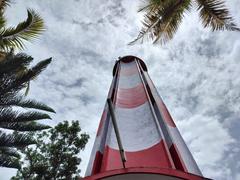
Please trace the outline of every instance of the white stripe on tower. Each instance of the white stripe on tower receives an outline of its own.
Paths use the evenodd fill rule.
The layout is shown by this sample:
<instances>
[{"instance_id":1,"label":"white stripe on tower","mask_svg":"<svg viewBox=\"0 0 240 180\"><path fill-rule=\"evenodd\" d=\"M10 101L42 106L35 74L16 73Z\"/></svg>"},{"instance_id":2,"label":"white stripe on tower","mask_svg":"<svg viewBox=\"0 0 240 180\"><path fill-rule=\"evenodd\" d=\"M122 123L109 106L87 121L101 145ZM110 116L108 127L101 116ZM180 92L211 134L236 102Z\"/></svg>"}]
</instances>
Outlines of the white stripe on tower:
<instances>
[{"instance_id":1,"label":"white stripe on tower","mask_svg":"<svg viewBox=\"0 0 240 180\"><path fill-rule=\"evenodd\" d=\"M151 147L160 142L161 138L160 134L159 134L156 126L154 123L154 121L148 102L145 102L144 104L135 108L128 109L126 108L122 108L116 107L115 111L117 119L118 126L120 133L124 149L126 151L130 152L143 150ZM108 138L107 142L110 147L117 150L118 148L117 142L114 130L113 129L111 123L109 123L108 132Z\"/></svg>"}]
</instances>

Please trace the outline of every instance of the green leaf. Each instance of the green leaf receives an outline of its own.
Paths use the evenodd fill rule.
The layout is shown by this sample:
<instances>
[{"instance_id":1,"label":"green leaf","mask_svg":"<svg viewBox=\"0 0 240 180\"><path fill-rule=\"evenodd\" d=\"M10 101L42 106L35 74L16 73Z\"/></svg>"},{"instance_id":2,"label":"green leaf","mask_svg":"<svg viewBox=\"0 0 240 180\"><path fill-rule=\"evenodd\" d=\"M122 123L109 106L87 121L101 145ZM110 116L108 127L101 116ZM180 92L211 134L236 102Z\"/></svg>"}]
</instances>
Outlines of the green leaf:
<instances>
[{"instance_id":1,"label":"green leaf","mask_svg":"<svg viewBox=\"0 0 240 180\"><path fill-rule=\"evenodd\" d=\"M149 10L145 16L143 23L143 27L138 36L135 40L129 43L131 45L139 41L143 42L144 38L148 39L152 39L153 43L159 42L162 44L166 43L168 40L172 39L182 21L185 12L190 10L191 6L191 0L181 0L177 1L173 0L170 0L166 2L165 1L164 5L154 4L158 7L153 7Z\"/></svg>"},{"instance_id":2,"label":"green leaf","mask_svg":"<svg viewBox=\"0 0 240 180\"><path fill-rule=\"evenodd\" d=\"M20 169L21 165L20 167L19 159L18 159L14 157L9 156L5 154L0 154L0 166L5 167L11 168L15 168Z\"/></svg>"},{"instance_id":3,"label":"green leaf","mask_svg":"<svg viewBox=\"0 0 240 180\"><path fill-rule=\"evenodd\" d=\"M35 109L42 110L55 113L55 111L50 107L42 103L38 102L34 100L24 100L23 98L17 97L12 97L14 98L9 100L2 103L0 101L0 106L4 107L9 106L18 106L24 108L31 108Z\"/></svg>"},{"instance_id":4,"label":"green leaf","mask_svg":"<svg viewBox=\"0 0 240 180\"><path fill-rule=\"evenodd\" d=\"M22 72L22 74L18 75L16 79L9 84L5 89L1 90L0 95L4 95L4 94L9 92L10 91L16 91L20 89L24 88L29 81L34 79L48 66L51 62L52 58L51 58L44 60L40 62L32 68L27 70L27 71Z\"/></svg>"},{"instance_id":5,"label":"green leaf","mask_svg":"<svg viewBox=\"0 0 240 180\"><path fill-rule=\"evenodd\" d=\"M50 112L55 113L54 109L53 109L50 107L42 103L38 102L34 100L23 100L19 102L18 105L19 106L26 108L32 108L46 111Z\"/></svg>"},{"instance_id":6,"label":"green leaf","mask_svg":"<svg viewBox=\"0 0 240 180\"><path fill-rule=\"evenodd\" d=\"M20 158L20 154L13 148L5 147L0 147L0 154L3 154L11 156L18 158Z\"/></svg>"},{"instance_id":7,"label":"green leaf","mask_svg":"<svg viewBox=\"0 0 240 180\"><path fill-rule=\"evenodd\" d=\"M69 121L63 121L51 129L46 131L41 132L36 134L36 138L37 144L29 148L24 148L22 152L25 157L23 161L24 165L18 172L14 178L19 179L78 179L77 176L81 170L78 169L81 161L79 154L84 148L89 139L89 135L81 132L81 128L78 121L67 122Z\"/></svg>"},{"instance_id":8,"label":"green leaf","mask_svg":"<svg viewBox=\"0 0 240 180\"><path fill-rule=\"evenodd\" d=\"M6 19L4 15L3 14L2 15L0 11L0 31L5 27L6 23Z\"/></svg>"},{"instance_id":9,"label":"green leaf","mask_svg":"<svg viewBox=\"0 0 240 180\"><path fill-rule=\"evenodd\" d=\"M11 27L3 30L0 33L1 38L1 42L0 47L3 49L10 49L11 47L16 48L23 49L24 47L23 42L24 40L28 41L32 39L37 37L40 33L41 34L44 29L44 24L43 20L40 16L40 15L35 12L34 10L28 9L28 16L26 20L20 23L15 27Z\"/></svg>"},{"instance_id":10,"label":"green leaf","mask_svg":"<svg viewBox=\"0 0 240 180\"><path fill-rule=\"evenodd\" d=\"M189 11L191 7L192 2L196 2L197 8L200 12L200 16L202 20L204 27L211 27L213 31L217 30L221 30L240 31L240 30L235 23L228 10L225 6L223 0L145 0L144 6L139 9L139 12L142 11L146 13L144 17L143 26L136 39L129 43L130 46L140 41L142 43L145 39L153 41L153 43L159 42L163 44L172 39L182 21L185 12Z\"/></svg>"},{"instance_id":11,"label":"green leaf","mask_svg":"<svg viewBox=\"0 0 240 180\"><path fill-rule=\"evenodd\" d=\"M4 11L6 7L10 5L10 0L1 0L0 3L0 12Z\"/></svg>"},{"instance_id":12,"label":"green leaf","mask_svg":"<svg viewBox=\"0 0 240 180\"><path fill-rule=\"evenodd\" d=\"M7 134L2 132L0 132L0 146L10 147L14 147L21 146L19 147L26 146L31 144L35 144L37 142L34 139L26 134L13 134L15 135L11 134Z\"/></svg>"},{"instance_id":13,"label":"green leaf","mask_svg":"<svg viewBox=\"0 0 240 180\"><path fill-rule=\"evenodd\" d=\"M198 7L197 7L200 12L200 16L204 27L211 27L212 31L220 30L239 31L240 31L240 30L234 22L233 18L231 17L229 12L227 8L225 7L224 2L225 1L219 0L196 0Z\"/></svg>"},{"instance_id":14,"label":"green leaf","mask_svg":"<svg viewBox=\"0 0 240 180\"><path fill-rule=\"evenodd\" d=\"M159 9L164 7L164 5L165 7L168 2L169 4L169 1L163 0L145 0L144 5L143 5L139 8L138 12L140 12L144 11L148 13L151 12L153 12Z\"/></svg>"},{"instance_id":15,"label":"green leaf","mask_svg":"<svg viewBox=\"0 0 240 180\"><path fill-rule=\"evenodd\" d=\"M47 114L39 112L32 111L23 113L22 112L14 111L10 109L2 109L0 115L0 122L10 122L8 123L15 122L22 122L38 120L45 119L51 119L51 117Z\"/></svg>"},{"instance_id":16,"label":"green leaf","mask_svg":"<svg viewBox=\"0 0 240 180\"><path fill-rule=\"evenodd\" d=\"M45 125L40 123L32 122L16 122L12 123L8 122L0 122L0 127L2 128L14 130L21 131L37 131L51 128L51 126Z\"/></svg>"},{"instance_id":17,"label":"green leaf","mask_svg":"<svg viewBox=\"0 0 240 180\"><path fill-rule=\"evenodd\" d=\"M24 95L27 96L29 92L30 88L30 81L27 83L27 87L26 87Z\"/></svg>"},{"instance_id":18,"label":"green leaf","mask_svg":"<svg viewBox=\"0 0 240 180\"><path fill-rule=\"evenodd\" d=\"M1 62L0 60L0 75L2 75L6 73L17 73L19 70L19 68L25 67L29 66L30 62L34 59L32 57L27 55L23 53L19 53L15 55L14 56L13 52L9 52L11 53L6 53L5 60L4 58Z\"/></svg>"}]
</instances>

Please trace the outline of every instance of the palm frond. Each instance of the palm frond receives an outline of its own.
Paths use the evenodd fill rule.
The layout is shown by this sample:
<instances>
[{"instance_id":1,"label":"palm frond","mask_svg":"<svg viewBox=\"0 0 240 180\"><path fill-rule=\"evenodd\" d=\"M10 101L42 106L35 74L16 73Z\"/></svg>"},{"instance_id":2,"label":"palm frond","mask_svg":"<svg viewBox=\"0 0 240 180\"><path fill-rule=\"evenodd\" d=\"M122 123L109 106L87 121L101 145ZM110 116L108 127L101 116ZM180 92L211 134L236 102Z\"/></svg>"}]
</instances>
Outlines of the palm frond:
<instances>
[{"instance_id":1,"label":"palm frond","mask_svg":"<svg viewBox=\"0 0 240 180\"><path fill-rule=\"evenodd\" d=\"M6 19L4 15L4 10L5 12L6 7L10 5L10 0L0 0L0 32L6 25Z\"/></svg>"},{"instance_id":2,"label":"palm frond","mask_svg":"<svg viewBox=\"0 0 240 180\"><path fill-rule=\"evenodd\" d=\"M36 111L30 112L25 112L25 113L14 111L10 109L2 109L0 113L0 122L9 122L7 123L16 122L24 122L38 120L47 119L51 119L51 117L47 114L39 112L34 112Z\"/></svg>"},{"instance_id":3,"label":"palm frond","mask_svg":"<svg viewBox=\"0 0 240 180\"><path fill-rule=\"evenodd\" d=\"M28 81L33 79L37 77L51 62L52 58L51 58L44 60L40 62L32 68L27 71L23 72L21 77L20 75L19 78L16 80L19 82L28 82Z\"/></svg>"},{"instance_id":4,"label":"palm frond","mask_svg":"<svg viewBox=\"0 0 240 180\"><path fill-rule=\"evenodd\" d=\"M0 146L7 147L23 147L28 145L35 144L36 142L31 136L27 136L29 135L22 133L24 134L17 133L19 134L8 134L1 132L0 133Z\"/></svg>"},{"instance_id":5,"label":"palm frond","mask_svg":"<svg viewBox=\"0 0 240 180\"><path fill-rule=\"evenodd\" d=\"M29 92L30 88L30 81L27 83L27 87L26 87L24 95L27 96Z\"/></svg>"},{"instance_id":6,"label":"palm frond","mask_svg":"<svg viewBox=\"0 0 240 180\"><path fill-rule=\"evenodd\" d=\"M25 75L26 77L28 76L32 77L30 78L33 79L39 75L51 62L52 60L52 58L48 58L48 59L41 61L36 65L32 68L30 69L29 70Z\"/></svg>"},{"instance_id":7,"label":"palm frond","mask_svg":"<svg viewBox=\"0 0 240 180\"><path fill-rule=\"evenodd\" d=\"M4 60L3 58L1 62L0 60L0 78L4 75L6 75L3 73L13 74L17 76L22 75L22 74L27 72L28 70L28 68L27 68L29 64L33 59L32 57L27 55L23 53L18 53L20 54L15 55L11 52L9 53L4 53L6 54ZM26 83L25 96L28 94L30 87L30 81Z\"/></svg>"},{"instance_id":8,"label":"palm frond","mask_svg":"<svg viewBox=\"0 0 240 180\"><path fill-rule=\"evenodd\" d=\"M11 156L9 156L5 154L0 154L0 166L4 167L13 168L20 169L21 167L20 162L19 164L19 159Z\"/></svg>"},{"instance_id":9,"label":"palm frond","mask_svg":"<svg viewBox=\"0 0 240 180\"><path fill-rule=\"evenodd\" d=\"M45 125L40 123L32 122L16 122L12 123L6 122L0 122L0 127L2 128L14 130L21 131L37 131L51 128L51 126Z\"/></svg>"},{"instance_id":10,"label":"palm frond","mask_svg":"<svg viewBox=\"0 0 240 180\"><path fill-rule=\"evenodd\" d=\"M20 23L15 27L11 27L3 30L0 34L2 38L1 41L1 45L0 47L3 49L9 49L9 47L15 47L21 49L25 48L24 47L23 42L25 40L30 40L37 37L45 28L44 29L44 24L43 20L40 16L40 15L35 12L34 10L28 9L28 17L26 21Z\"/></svg>"},{"instance_id":11,"label":"palm frond","mask_svg":"<svg viewBox=\"0 0 240 180\"><path fill-rule=\"evenodd\" d=\"M10 0L0 0L0 12L4 11L6 7L10 5Z\"/></svg>"},{"instance_id":12,"label":"palm frond","mask_svg":"<svg viewBox=\"0 0 240 180\"><path fill-rule=\"evenodd\" d=\"M144 38L151 39L154 43L159 42L163 44L169 40L172 39L179 26L181 22L185 12L190 10L191 6L191 0L181 0L177 1L173 0L171 0L166 3L164 7L156 8L156 10L151 12L148 12L145 16L144 22L143 23L143 27L138 36L135 40L129 43L130 45L135 43L140 40L143 42Z\"/></svg>"},{"instance_id":13,"label":"palm frond","mask_svg":"<svg viewBox=\"0 0 240 180\"><path fill-rule=\"evenodd\" d=\"M2 30L6 25L6 19L4 15L2 15L4 14L0 12L0 31L2 31ZM1 43L1 38L0 41Z\"/></svg>"},{"instance_id":14,"label":"palm frond","mask_svg":"<svg viewBox=\"0 0 240 180\"><path fill-rule=\"evenodd\" d=\"M189 11L191 7L191 0L183 0L176 3L175 2L172 4L168 4L168 7L164 8L163 9L161 13L163 14L162 16L161 23L157 25L154 31L155 35L153 43L159 42L163 44L172 39L174 35L177 31L179 26L181 23L184 16L184 12ZM171 7L173 7L172 11L171 8Z\"/></svg>"},{"instance_id":15,"label":"palm frond","mask_svg":"<svg viewBox=\"0 0 240 180\"><path fill-rule=\"evenodd\" d=\"M55 113L54 109L53 109L50 107L42 103L32 100L23 100L19 102L18 105L19 106L26 108L32 108L46 111L50 112Z\"/></svg>"},{"instance_id":16,"label":"palm frond","mask_svg":"<svg viewBox=\"0 0 240 180\"><path fill-rule=\"evenodd\" d=\"M5 57L1 62L0 60L0 75L4 74L5 73L12 73L16 74L19 70L19 68L21 68L29 66L30 62L32 62L33 58L32 57L27 55L23 53L20 53L15 55L12 53L7 53Z\"/></svg>"},{"instance_id":17,"label":"palm frond","mask_svg":"<svg viewBox=\"0 0 240 180\"><path fill-rule=\"evenodd\" d=\"M144 4L142 5L141 6L138 11L139 12L145 11L149 13L149 12L153 12L165 6L167 2L168 3L169 1L167 0L145 0Z\"/></svg>"},{"instance_id":18,"label":"palm frond","mask_svg":"<svg viewBox=\"0 0 240 180\"><path fill-rule=\"evenodd\" d=\"M196 0L197 4L198 7L196 8L200 11L200 15L204 27L211 27L212 31L220 30L239 31L240 31L240 30L234 22L233 18L230 15L229 11L224 4L224 1L220 0Z\"/></svg>"},{"instance_id":19,"label":"palm frond","mask_svg":"<svg viewBox=\"0 0 240 180\"><path fill-rule=\"evenodd\" d=\"M18 158L20 158L20 154L13 148L7 147L0 147L0 153L1 155L6 154L4 155L12 156Z\"/></svg>"},{"instance_id":20,"label":"palm frond","mask_svg":"<svg viewBox=\"0 0 240 180\"><path fill-rule=\"evenodd\" d=\"M42 110L55 113L55 111L50 107L42 103L38 102L34 100L25 100L24 98L20 97L12 97L11 99L9 98L3 102L0 101L0 106L3 107L12 106L16 106L24 108L31 108L35 109Z\"/></svg>"},{"instance_id":21,"label":"palm frond","mask_svg":"<svg viewBox=\"0 0 240 180\"><path fill-rule=\"evenodd\" d=\"M16 91L21 89L27 86L25 85L31 80L35 79L50 63L52 58L50 58L45 60L44 60L40 62L32 68L27 71L25 71L15 79L15 80L8 84L8 87L7 87L2 90L1 89L0 95L4 95L4 94L9 92L10 91Z\"/></svg>"}]
</instances>

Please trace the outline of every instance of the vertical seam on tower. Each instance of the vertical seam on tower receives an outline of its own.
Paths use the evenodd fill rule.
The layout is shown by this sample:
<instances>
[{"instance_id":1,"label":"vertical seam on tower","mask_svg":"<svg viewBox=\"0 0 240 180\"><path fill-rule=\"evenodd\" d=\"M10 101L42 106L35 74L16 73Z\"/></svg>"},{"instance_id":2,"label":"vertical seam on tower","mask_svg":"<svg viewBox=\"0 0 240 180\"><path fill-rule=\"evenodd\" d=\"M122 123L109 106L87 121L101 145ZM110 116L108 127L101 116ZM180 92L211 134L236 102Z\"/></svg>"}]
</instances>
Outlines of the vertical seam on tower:
<instances>
[{"instance_id":1,"label":"vertical seam on tower","mask_svg":"<svg viewBox=\"0 0 240 180\"><path fill-rule=\"evenodd\" d=\"M115 75L114 74L114 78L113 82L114 81L111 86L112 86L110 92L109 90L108 98L111 98L112 100L112 102L114 102L116 95L117 94L116 89L118 82L118 77L119 71L120 65L119 67L120 62L118 61L117 67L116 70L117 68ZM107 143L109 139L109 128L106 128L106 132L103 152L102 151L103 155L102 160L103 160L105 156L104 155L106 145L106 141ZM109 113L110 113L107 105L107 119L105 127L109 127L110 123L110 120L109 119L111 118ZM99 172L101 172L101 171L103 163L102 165L102 161L100 166L102 166L99 169L100 169ZM106 164L105 165L106 167Z\"/></svg>"}]
</instances>

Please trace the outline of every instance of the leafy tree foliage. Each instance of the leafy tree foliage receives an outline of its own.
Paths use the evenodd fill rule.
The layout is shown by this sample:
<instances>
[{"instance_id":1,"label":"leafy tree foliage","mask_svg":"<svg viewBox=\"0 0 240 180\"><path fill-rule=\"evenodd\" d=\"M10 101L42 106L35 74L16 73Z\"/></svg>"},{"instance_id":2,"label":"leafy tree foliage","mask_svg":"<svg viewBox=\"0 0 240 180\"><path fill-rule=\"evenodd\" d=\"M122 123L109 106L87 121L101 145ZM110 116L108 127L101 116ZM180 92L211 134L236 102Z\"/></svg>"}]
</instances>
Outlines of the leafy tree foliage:
<instances>
[{"instance_id":1,"label":"leafy tree foliage","mask_svg":"<svg viewBox=\"0 0 240 180\"><path fill-rule=\"evenodd\" d=\"M22 22L21 22L15 27L6 27L6 19L4 15L4 12L7 6L10 5L10 0L0 0L0 51L8 51L12 48L16 48L23 49L24 47L23 41L25 40L28 41L32 39L37 37L44 29L44 23L42 18L34 10L30 9L27 10L28 16L26 20Z\"/></svg>"},{"instance_id":2,"label":"leafy tree foliage","mask_svg":"<svg viewBox=\"0 0 240 180\"><path fill-rule=\"evenodd\" d=\"M34 100L26 100L25 96L20 93L21 89L25 88L30 80L35 79L48 65L51 61L51 59L47 59L40 62L36 65L30 68L27 66L32 62L33 58L24 54L19 54L15 55L12 51L11 53L6 53L5 56L0 59L0 129L0 151L0 166L8 167L13 168L20 168L19 159L19 155L14 148L17 147L24 147L30 144L37 143L34 139L26 133L23 132L42 130L50 128L49 126L36 122L36 120L51 119L49 115L45 113L36 110L48 111L49 112L54 112L54 110L46 105L41 103ZM3 129L15 130L22 133L6 133ZM25 108L26 110L22 112L21 108ZM34 110L27 110L28 109L36 109Z\"/></svg>"},{"instance_id":3,"label":"leafy tree foliage","mask_svg":"<svg viewBox=\"0 0 240 180\"><path fill-rule=\"evenodd\" d=\"M173 38L173 37L181 23L185 13L189 12L194 7L198 11L204 27L210 27L214 31L219 30L240 31L240 30L234 22L232 17L230 15L229 11L226 7L223 0L146 0L144 6L138 10L146 12L145 17L143 23L143 27L138 36L134 41L129 44L132 44L140 40L142 41L145 37L152 40L155 44L157 42L164 43Z\"/></svg>"},{"instance_id":4,"label":"leafy tree foliage","mask_svg":"<svg viewBox=\"0 0 240 180\"><path fill-rule=\"evenodd\" d=\"M77 179L79 175L80 171L77 166L80 164L81 160L79 156L80 151L84 149L89 137L86 133L81 133L81 129L78 121L73 121L70 124L67 120L62 123L60 123L52 129L36 134L36 140L37 142L36 146L30 147L25 148L21 150L25 157L23 162L22 168L18 171L16 176L12 177L12 180L37 180L35 179L44 180L68 180Z\"/></svg>"}]
</instances>

